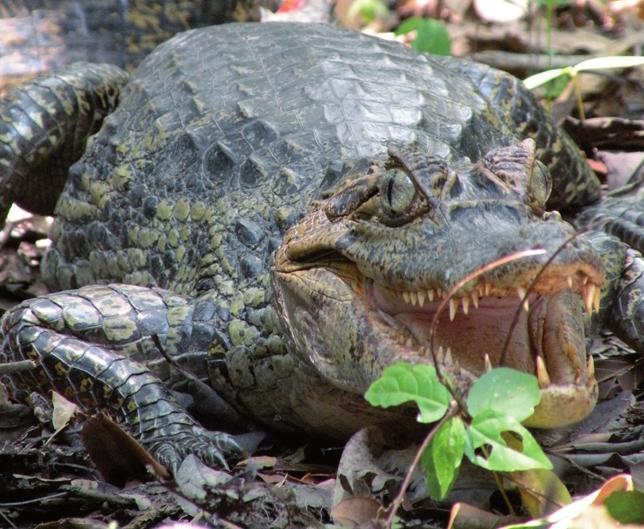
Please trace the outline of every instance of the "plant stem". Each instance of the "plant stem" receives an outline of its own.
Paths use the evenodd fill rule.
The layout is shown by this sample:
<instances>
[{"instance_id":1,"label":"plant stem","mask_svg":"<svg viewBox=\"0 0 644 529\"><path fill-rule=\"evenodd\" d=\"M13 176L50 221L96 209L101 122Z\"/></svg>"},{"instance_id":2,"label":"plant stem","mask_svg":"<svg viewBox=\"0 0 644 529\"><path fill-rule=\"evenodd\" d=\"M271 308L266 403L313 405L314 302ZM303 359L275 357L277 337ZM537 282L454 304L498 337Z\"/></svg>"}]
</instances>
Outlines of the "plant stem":
<instances>
[{"instance_id":1,"label":"plant stem","mask_svg":"<svg viewBox=\"0 0 644 529\"><path fill-rule=\"evenodd\" d=\"M442 425L454 416L457 412L459 408L458 403L454 400L452 400L448 409L444 415L434 426L427 435L419 447L401 485L399 493L388 508L388 514L385 520L385 527L390 528L396 513L403 501L405 493L411 481L414 471L418 465L421 457L431 440Z\"/></svg>"},{"instance_id":2,"label":"plant stem","mask_svg":"<svg viewBox=\"0 0 644 529\"><path fill-rule=\"evenodd\" d=\"M576 72L572 75L572 79L578 110L579 118L582 125L585 119L585 114L583 106L583 100L581 94L579 83L579 77Z\"/></svg>"},{"instance_id":3,"label":"plant stem","mask_svg":"<svg viewBox=\"0 0 644 529\"><path fill-rule=\"evenodd\" d=\"M497 472L492 470L492 474L497 485L497 487L511 515L514 516L517 515L503 486L503 484Z\"/></svg>"}]
</instances>

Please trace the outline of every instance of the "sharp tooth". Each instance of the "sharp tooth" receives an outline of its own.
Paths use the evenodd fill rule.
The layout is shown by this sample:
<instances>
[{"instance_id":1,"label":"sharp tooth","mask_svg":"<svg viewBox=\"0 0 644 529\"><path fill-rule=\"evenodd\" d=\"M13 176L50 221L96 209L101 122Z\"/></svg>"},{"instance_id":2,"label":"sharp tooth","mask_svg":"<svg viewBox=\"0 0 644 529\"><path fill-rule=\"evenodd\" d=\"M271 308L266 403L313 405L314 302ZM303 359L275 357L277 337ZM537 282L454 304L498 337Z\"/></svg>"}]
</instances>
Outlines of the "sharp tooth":
<instances>
[{"instance_id":1,"label":"sharp tooth","mask_svg":"<svg viewBox=\"0 0 644 529\"><path fill-rule=\"evenodd\" d=\"M409 348L412 347L413 343L413 341L411 337L407 337L406 341L405 342L405 346Z\"/></svg>"},{"instance_id":2,"label":"sharp tooth","mask_svg":"<svg viewBox=\"0 0 644 529\"><path fill-rule=\"evenodd\" d=\"M485 371L488 372L493 368L490 358L488 353L485 353L484 358Z\"/></svg>"},{"instance_id":3,"label":"sharp tooth","mask_svg":"<svg viewBox=\"0 0 644 529\"><path fill-rule=\"evenodd\" d=\"M412 303L411 302L410 293L406 291L403 291L402 294L403 300L408 304Z\"/></svg>"},{"instance_id":4,"label":"sharp tooth","mask_svg":"<svg viewBox=\"0 0 644 529\"><path fill-rule=\"evenodd\" d=\"M444 363L447 365L452 365L453 363L453 361L451 349L450 347L447 347L445 352L444 359Z\"/></svg>"},{"instance_id":5,"label":"sharp tooth","mask_svg":"<svg viewBox=\"0 0 644 529\"><path fill-rule=\"evenodd\" d=\"M449 303L449 313L450 321L454 321L458 308L459 303L456 299L452 298L450 298Z\"/></svg>"},{"instance_id":6,"label":"sharp tooth","mask_svg":"<svg viewBox=\"0 0 644 529\"><path fill-rule=\"evenodd\" d=\"M572 276L569 276L566 278L569 289L572 289L573 287L573 281Z\"/></svg>"},{"instance_id":7,"label":"sharp tooth","mask_svg":"<svg viewBox=\"0 0 644 529\"><path fill-rule=\"evenodd\" d=\"M601 289L598 287L596 287L594 292L593 301L593 307L594 311L599 312L600 307Z\"/></svg>"},{"instance_id":8,"label":"sharp tooth","mask_svg":"<svg viewBox=\"0 0 644 529\"><path fill-rule=\"evenodd\" d=\"M517 294L519 299L522 300L525 298L526 294L526 290L522 288L517 288Z\"/></svg>"},{"instance_id":9,"label":"sharp tooth","mask_svg":"<svg viewBox=\"0 0 644 529\"><path fill-rule=\"evenodd\" d=\"M588 379L589 378L593 378L595 373L594 360L593 356L589 355L587 362Z\"/></svg>"},{"instance_id":10,"label":"sharp tooth","mask_svg":"<svg viewBox=\"0 0 644 529\"><path fill-rule=\"evenodd\" d=\"M584 276L582 282L583 285L585 286L588 282L589 279L588 276Z\"/></svg>"},{"instance_id":11,"label":"sharp tooth","mask_svg":"<svg viewBox=\"0 0 644 529\"><path fill-rule=\"evenodd\" d=\"M469 304L470 300L469 297L465 296L464 296L461 301L463 309L464 314L467 315L469 311Z\"/></svg>"},{"instance_id":12,"label":"sharp tooth","mask_svg":"<svg viewBox=\"0 0 644 529\"><path fill-rule=\"evenodd\" d=\"M586 312L590 315L592 314L594 297L595 297L595 292L596 288L593 283L588 283L582 288L583 300Z\"/></svg>"},{"instance_id":13,"label":"sharp tooth","mask_svg":"<svg viewBox=\"0 0 644 529\"><path fill-rule=\"evenodd\" d=\"M436 352L436 358L438 362L443 363L444 361L444 357L445 355L444 350L442 346L439 346Z\"/></svg>"},{"instance_id":14,"label":"sharp tooth","mask_svg":"<svg viewBox=\"0 0 644 529\"><path fill-rule=\"evenodd\" d=\"M527 314L529 311L529 302L528 298L526 298L523 304L523 309Z\"/></svg>"},{"instance_id":15,"label":"sharp tooth","mask_svg":"<svg viewBox=\"0 0 644 529\"><path fill-rule=\"evenodd\" d=\"M542 390L550 386L551 382L545 363L542 356L537 355L536 360L536 372L539 385Z\"/></svg>"},{"instance_id":16,"label":"sharp tooth","mask_svg":"<svg viewBox=\"0 0 644 529\"><path fill-rule=\"evenodd\" d=\"M417 293L413 291L410 291L409 294L410 299L410 303L414 306L418 305L418 300Z\"/></svg>"},{"instance_id":17,"label":"sharp tooth","mask_svg":"<svg viewBox=\"0 0 644 529\"><path fill-rule=\"evenodd\" d=\"M424 306L426 294L425 291L420 290L420 291L417 292L418 303L420 307L423 307Z\"/></svg>"},{"instance_id":18,"label":"sharp tooth","mask_svg":"<svg viewBox=\"0 0 644 529\"><path fill-rule=\"evenodd\" d=\"M433 302L435 294L434 290L432 289L428 289L427 292L427 297L430 302Z\"/></svg>"},{"instance_id":19,"label":"sharp tooth","mask_svg":"<svg viewBox=\"0 0 644 529\"><path fill-rule=\"evenodd\" d=\"M492 284L488 282L485 282L484 287L484 295L488 297L492 289Z\"/></svg>"},{"instance_id":20,"label":"sharp tooth","mask_svg":"<svg viewBox=\"0 0 644 529\"><path fill-rule=\"evenodd\" d=\"M470 294L471 300L474 307L478 309L479 305L479 296L476 290L472 290L472 291Z\"/></svg>"}]
</instances>

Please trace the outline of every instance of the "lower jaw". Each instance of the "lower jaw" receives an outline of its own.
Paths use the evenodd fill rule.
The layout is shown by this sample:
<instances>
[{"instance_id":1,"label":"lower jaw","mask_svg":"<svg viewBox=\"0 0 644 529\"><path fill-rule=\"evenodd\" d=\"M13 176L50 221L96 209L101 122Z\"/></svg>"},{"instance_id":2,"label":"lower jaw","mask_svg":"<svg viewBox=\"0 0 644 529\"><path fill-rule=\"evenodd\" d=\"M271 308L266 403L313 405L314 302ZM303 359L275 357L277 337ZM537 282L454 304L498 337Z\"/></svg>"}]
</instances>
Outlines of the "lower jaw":
<instances>
[{"instance_id":1,"label":"lower jaw","mask_svg":"<svg viewBox=\"0 0 644 529\"><path fill-rule=\"evenodd\" d=\"M538 428L553 428L566 426L580 421L591 413L597 401L598 389L596 380L592 378L587 385L553 385L541 391L541 400L532 416L522 422L525 426Z\"/></svg>"}]
</instances>

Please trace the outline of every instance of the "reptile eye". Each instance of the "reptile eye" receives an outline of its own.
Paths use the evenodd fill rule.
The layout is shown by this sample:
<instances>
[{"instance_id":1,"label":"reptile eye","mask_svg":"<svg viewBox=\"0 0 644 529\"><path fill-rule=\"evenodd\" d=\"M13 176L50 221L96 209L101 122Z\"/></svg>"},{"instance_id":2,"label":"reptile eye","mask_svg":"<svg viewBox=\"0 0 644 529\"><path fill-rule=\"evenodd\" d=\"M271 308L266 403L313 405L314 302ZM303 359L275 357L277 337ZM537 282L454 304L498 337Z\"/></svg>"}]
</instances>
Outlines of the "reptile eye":
<instances>
[{"instance_id":1,"label":"reptile eye","mask_svg":"<svg viewBox=\"0 0 644 529\"><path fill-rule=\"evenodd\" d=\"M544 206L550 195L552 188L552 180L549 171L542 162L536 160L529 177L528 188L528 195L535 199L540 206Z\"/></svg>"},{"instance_id":2,"label":"reptile eye","mask_svg":"<svg viewBox=\"0 0 644 529\"><path fill-rule=\"evenodd\" d=\"M406 172L398 168L393 168L386 171L383 181L383 185L381 189L381 195L383 202L384 209L389 216L398 216L404 214L412 205L417 192L414 184Z\"/></svg>"}]
</instances>

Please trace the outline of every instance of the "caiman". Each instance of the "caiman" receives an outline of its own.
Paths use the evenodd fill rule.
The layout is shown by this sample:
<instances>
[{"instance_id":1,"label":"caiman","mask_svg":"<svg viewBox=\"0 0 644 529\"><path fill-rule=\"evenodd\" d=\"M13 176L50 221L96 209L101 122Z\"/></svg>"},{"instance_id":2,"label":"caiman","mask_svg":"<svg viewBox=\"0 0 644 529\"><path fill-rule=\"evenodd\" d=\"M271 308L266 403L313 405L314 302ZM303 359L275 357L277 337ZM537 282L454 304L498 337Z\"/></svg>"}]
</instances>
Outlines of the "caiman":
<instances>
[{"instance_id":1,"label":"caiman","mask_svg":"<svg viewBox=\"0 0 644 529\"><path fill-rule=\"evenodd\" d=\"M2 176L4 197L30 208L38 193L54 195L50 184L30 173L30 165L50 164L47 151L62 152L87 128L86 124L109 113L70 174L55 207L56 220L41 271L55 293L26 301L6 314L1 322L4 360L34 359L38 367L7 380L14 391L54 388L88 410L109 409L163 463L174 469L188 452L215 463L238 452L239 446L230 434L207 431L177 403L171 390L185 367L209 383L235 409L275 430L344 438L365 425L395 421L398 429L411 422L407 409L375 410L361 397L370 383L395 360L431 363L429 325L439 304L464 278L495 261L529 249L524 257L492 268L459 287L440 316L433 350L444 373L465 385L490 366L504 365L536 374L543 391L542 402L526 424L549 428L579 421L592 410L598 397L592 358L586 354L591 329L606 325L644 353L644 261L641 256L643 206L635 199L617 217L601 209L599 183L570 139L551 122L521 82L508 74L465 60L419 54L395 43L328 26L273 23L217 26L185 32L162 44L138 68L131 79L113 66L81 66L23 87L2 103ZM594 202L598 214L632 227L636 249L600 232L577 233L558 211L571 214Z\"/></svg>"}]
</instances>

